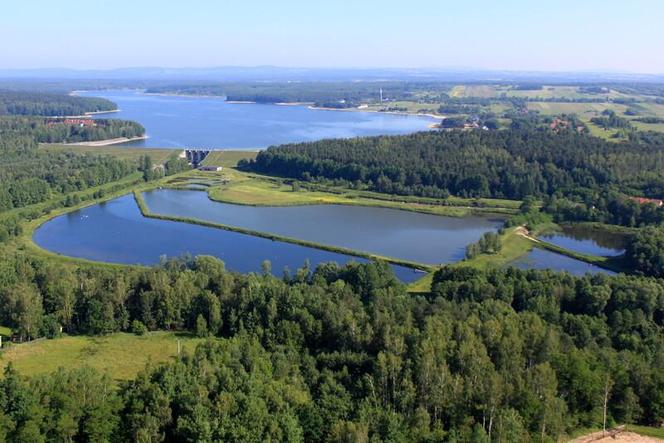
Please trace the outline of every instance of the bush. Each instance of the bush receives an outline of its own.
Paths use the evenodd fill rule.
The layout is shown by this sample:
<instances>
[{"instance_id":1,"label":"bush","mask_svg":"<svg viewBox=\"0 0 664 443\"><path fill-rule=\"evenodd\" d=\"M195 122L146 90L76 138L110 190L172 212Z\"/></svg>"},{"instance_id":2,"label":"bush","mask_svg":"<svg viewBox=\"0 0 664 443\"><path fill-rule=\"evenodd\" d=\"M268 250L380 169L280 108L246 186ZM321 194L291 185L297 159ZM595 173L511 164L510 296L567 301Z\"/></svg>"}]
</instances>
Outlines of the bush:
<instances>
[{"instance_id":1,"label":"bush","mask_svg":"<svg viewBox=\"0 0 664 443\"><path fill-rule=\"evenodd\" d=\"M137 320L133 320L131 324L131 332L139 336L145 335L148 331L147 328L141 321Z\"/></svg>"}]
</instances>

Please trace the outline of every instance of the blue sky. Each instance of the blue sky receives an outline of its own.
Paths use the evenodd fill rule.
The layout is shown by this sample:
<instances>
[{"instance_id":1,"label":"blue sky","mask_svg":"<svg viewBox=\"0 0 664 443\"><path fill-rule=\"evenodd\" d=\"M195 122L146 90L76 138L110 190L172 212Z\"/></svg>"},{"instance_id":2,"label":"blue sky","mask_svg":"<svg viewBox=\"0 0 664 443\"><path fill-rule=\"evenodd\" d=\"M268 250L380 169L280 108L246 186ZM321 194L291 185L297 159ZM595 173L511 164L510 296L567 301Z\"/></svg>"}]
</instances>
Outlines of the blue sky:
<instances>
[{"instance_id":1,"label":"blue sky","mask_svg":"<svg viewBox=\"0 0 664 443\"><path fill-rule=\"evenodd\" d=\"M186 1L156 0L36 0L14 1L5 0L0 8L0 68L38 68L42 67L105 68L144 66L191 67L273 65L307 67L426 67L569 71L617 71L664 74L664 41L664 0L477 0L470 2L442 0L337 0L324 2L313 0L190 0Z\"/></svg>"}]
</instances>

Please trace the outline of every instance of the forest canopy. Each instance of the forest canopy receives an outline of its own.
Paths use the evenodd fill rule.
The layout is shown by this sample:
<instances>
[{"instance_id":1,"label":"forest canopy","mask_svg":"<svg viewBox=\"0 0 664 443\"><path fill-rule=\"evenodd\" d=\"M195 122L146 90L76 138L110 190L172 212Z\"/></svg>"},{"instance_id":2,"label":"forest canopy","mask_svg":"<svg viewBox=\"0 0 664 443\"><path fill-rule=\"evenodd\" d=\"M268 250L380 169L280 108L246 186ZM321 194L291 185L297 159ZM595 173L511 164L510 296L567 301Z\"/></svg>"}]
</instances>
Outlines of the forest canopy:
<instances>
[{"instance_id":1,"label":"forest canopy","mask_svg":"<svg viewBox=\"0 0 664 443\"><path fill-rule=\"evenodd\" d=\"M443 191L462 196L522 199L528 196L544 196L575 191L579 188L592 189L615 189L649 195L654 189L658 196L664 189L664 136L654 136L647 140L636 139L620 143L613 143L571 131L554 132L546 129L526 129L497 131L432 131L400 136L385 136L329 140L272 147L259 153L255 161L245 162L242 166L256 171L303 179L339 179L350 183L359 182L376 191L396 194L434 196Z\"/></svg>"},{"instance_id":2,"label":"forest canopy","mask_svg":"<svg viewBox=\"0 0 664 443\"><path fill-rule=\"evenodd\" d=\"M664 288L660 280L629 277L588 276L581 278L544 271L482 271L445 268L436 274L431 298L409 295L386 264L322 265L314 271L305 267L284 278L256 274L242 275L226 271L222 262L209 256L168 261L153 269L118 270L95 268L73 271L63 266L18 255L8 258L1 274L2 321L24 337L57 336L61 324L68 333L102 334L133 329L138 322L148 329L182 329L219 338L199 347L194 355L149 369L114 392L109 380L90 370L66 370L27 381L10 369L0 383L3 427L10 441L25 433L99 438L132 442L150 437L155 441L250 440L338 441L379 439L386 441L491 441L499 437L504 441L555 440L575 428L601 426L606 398L608 423L660 424L664 416L663 330ZM84 392L109 392L105 395L86 396ZM70 427L58 426L66 416Z\"/></svg>"},{"instance_id":3,"label":"forest canopy","mask_svg":"<svg viewBox=\"0 0 664 443\"><path fill-rule=\"evenodd\" d=\"M5 90L0 89L0 115L21 115L58 116L76 116L84 114L88 112L111 111L117 109L116 104L109 100L101 98L91 97L82 97L60 93L40 92Z\"/></svg>"}]
</instances>

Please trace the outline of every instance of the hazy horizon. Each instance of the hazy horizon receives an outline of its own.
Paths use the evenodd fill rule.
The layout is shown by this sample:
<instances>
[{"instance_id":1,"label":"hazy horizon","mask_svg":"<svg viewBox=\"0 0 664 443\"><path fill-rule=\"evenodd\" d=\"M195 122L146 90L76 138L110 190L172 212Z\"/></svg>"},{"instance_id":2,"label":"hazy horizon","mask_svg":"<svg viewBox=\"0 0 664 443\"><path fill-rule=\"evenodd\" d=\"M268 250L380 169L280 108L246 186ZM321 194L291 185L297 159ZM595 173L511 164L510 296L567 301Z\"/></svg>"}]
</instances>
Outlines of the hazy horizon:
<instances>
[{"instance_id":1,"label":"hazy horizon","mask_svg":"<svg viewBox=\"0 0 664 443\"><path fill-rule=\"evenodd\" d=\"M133 3L128 0L100 1L91 6L86 0L71 0L65 5L44 0L13 2L4 5L0 23L0 40L13 43L0 46L0 69L63 69L98 70L153 67L175 68L256 67L267 66L318 69L407 69L478 70L524 72L573 72L655 74L664 74L664 59L655 56L664 37L664 28L657 23L664 14L664 4L655 0L636 0L631 2L590 0L583 2L562 0L553 5L537 4L524 0L479 0L469 5L429 0L416 0L407 4L394 0L354 2L343 0L329 4L314 4L301 0L286 0L282 2L252 1L230 4L204 0L174 4L149 0Z\"/></svg>"}]
</instances>

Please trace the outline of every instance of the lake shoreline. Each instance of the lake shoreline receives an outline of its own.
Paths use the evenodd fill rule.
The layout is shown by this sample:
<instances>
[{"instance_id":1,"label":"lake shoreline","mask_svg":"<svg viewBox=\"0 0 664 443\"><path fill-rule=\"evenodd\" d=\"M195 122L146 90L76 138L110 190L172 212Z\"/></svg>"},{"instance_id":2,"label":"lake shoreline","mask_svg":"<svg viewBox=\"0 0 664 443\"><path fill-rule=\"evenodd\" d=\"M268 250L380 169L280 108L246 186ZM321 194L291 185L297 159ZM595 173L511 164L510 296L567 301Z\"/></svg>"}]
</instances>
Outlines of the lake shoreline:
<instances>
[{"instance_id":1,"label":"lake shoreline","mask_svg":"<svg viewBox=\"0 0 664 443\"><path fill-rule=\"evenodd\" d=\"M356 107L350 108L342 108L322 107L313 105L309 105L307 109L315 110L332 111L355 112L364 112L369 113L388 114L392 115L413 116L418 116L434 118L434 119L441 120L445 119L446 117L441 115L429 113L415 113L400 111L387 111L368 109L361 109ZM433 124L428 127L433 128Z\"/></svg>"},{"instance_id":2,"label":"lake shoreline","mask_svg":"<svg viewBox=\"0 0 664 443\"><path fill-rule=\"evenodd\" d=\"M100 147L126 143L136 141L145 140L149 138L148 136L140 136L136 137L121 137L117 138L94 141L90 141L67 143L62 143L62 145L67 146L95 146Z\"/></svg>"}]
</instances>

